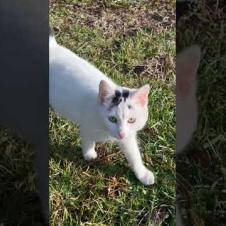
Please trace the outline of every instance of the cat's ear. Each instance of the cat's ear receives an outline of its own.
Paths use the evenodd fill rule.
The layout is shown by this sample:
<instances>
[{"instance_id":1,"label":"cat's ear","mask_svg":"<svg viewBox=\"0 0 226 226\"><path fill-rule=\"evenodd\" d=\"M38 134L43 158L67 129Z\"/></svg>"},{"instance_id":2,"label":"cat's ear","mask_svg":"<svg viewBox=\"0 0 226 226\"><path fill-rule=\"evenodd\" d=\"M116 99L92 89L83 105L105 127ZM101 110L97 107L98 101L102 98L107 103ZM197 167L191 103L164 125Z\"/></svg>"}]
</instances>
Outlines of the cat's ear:
<instances>
[{"instance_id":1,"label":"cat's ear","mask_svg":"<svg viewBox=\"0 0 226 226\"><path fill-rule=\"evenodd\" d=\"M196 74L199 66L200 60L200 47L197 45L193 45L187 48L177 55L176 64L176 83L177 89L181 96L186 96L192 92L195 92L196 86Z\"/></svg>"},{"instance_id":2,"label":"cat's ear","mask_svg":"<svg viewBox=\"0 0 226 226\"><path fill-rule=\"evenodd\" d=\"M111 87L106 81L102 80L101 79L99 86L99 100L101 104L103 104L109 100L112 96L114 94L114 90Z\"/></svg>"},{"instance_id":3,"label":"cat's ear","mask_svg":"<svg viewBox=\"0 0 226 226\"><path fill-rule=\"evenodd\" d=\"M132 98L136 103L141 105L142 107L147 106L148 102L148 97L150 89L150 86L147 84L145 85L140 88L136 90L132 97Z\"/></svg>"}]
</instances>

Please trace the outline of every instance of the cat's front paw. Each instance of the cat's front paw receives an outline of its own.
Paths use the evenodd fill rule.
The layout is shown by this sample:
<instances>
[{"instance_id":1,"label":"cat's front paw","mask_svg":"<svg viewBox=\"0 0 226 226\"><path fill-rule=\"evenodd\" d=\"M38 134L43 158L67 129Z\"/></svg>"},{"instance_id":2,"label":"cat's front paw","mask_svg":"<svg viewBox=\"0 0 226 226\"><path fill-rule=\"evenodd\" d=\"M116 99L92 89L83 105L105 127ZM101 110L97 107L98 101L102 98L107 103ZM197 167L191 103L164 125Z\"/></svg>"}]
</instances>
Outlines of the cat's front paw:
<instances>
[{"instance_id":1,"label":"cat's front paw","mask_svg":"<svg viewBox=\"0 0 226 226\"><path fill-rule=\"evenodd\" d=\"M152 172L145 168L144 169L140 171L140 172L136 174L138 179L145 185L150 185L154 184L155 180L154 175Z\"/></svg>"},{"instance_id":2,"label":"cat's front paw","mask_svg":"<svg viewBox=\"0 0 226 226\"><path fill-rule=\"evenodd\" d=\"M97 158L97 154L95 150L90 150L84 153L83 154L84 159L88 161L93 160Z\"/></svg>"}]
</instances>

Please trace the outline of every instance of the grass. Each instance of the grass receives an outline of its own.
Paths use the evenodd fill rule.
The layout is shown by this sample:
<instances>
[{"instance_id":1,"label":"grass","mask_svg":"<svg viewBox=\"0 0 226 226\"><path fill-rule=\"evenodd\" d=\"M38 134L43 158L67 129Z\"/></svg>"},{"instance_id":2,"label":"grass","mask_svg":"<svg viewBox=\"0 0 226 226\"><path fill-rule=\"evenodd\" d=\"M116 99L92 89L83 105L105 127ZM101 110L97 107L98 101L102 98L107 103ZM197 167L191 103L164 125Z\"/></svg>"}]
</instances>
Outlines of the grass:
<instances>
[{"instance_id":1,"label":"grass","mask_svg":"<svg viewBox=\"0 0 226 226\"><path fill-rule=\"evenodd\" d=\"M40 208L40 202L37 195L36 183L36 179L33 166L33 156L32 147L23 141L21 137L15 135L8 129L0 127L0 152L1 154L0 161L0 224L1 226L12 225L31 225L32 221L34 226L39 224L42 220Z\"/></svg>"},{"instance_id":2,"label":"grass","mask_svg":"<svg viewBox=\"0 0 226 226\"><path fill-rule=\"evenodd\" d=\"M175 225L175 161L174 157L175 143L175 96L174 92L175 84L175 1L142 1L138 2L134 1L57 1L51 0L50 5L50 21L55 31L57 41L67 47L94 64L116 82L122 85L132 87L138 87L149 82L151 89L149 100L149 117L147 125L144 130L139 133L139 142L143 151L144 161L148 168L154 171L156 178L156 184L148 187L142 185L134 176L119 149L114 143L97 144L98 160L88 163L83 160L81 153L79 130L76 126L58 116L50 110L50 125L49 129L50 139L50 198L51 214L50 221L51 225Z\"/></svg>"},{"instance_id":3,"label":"grass","mask_svg":"<svg viewBox=\"0 0 226 226\"><path fill-rule=\"evenodd\" d=\"M177 23L177 50L180 51L185 47L195 43L200 45L202 53L202 57L198 73L198 90L199 116L198 127L190 148L188 155L180 156L177 160L177 175L181 198L180 201L185 208L184 215L191 219L190 225L214 225L225 225L226 219L226 211L225 206L226 202L225 195L225 150L226 142L225 131L226 119L225 115L226 107L225 103L226 91L225 93L226 69L225 62L226 56L225 47L226 43L225 22L223 19L224 6L222 1L200 1L193 10L184 14Z\"/></svg>"}]
</instances>

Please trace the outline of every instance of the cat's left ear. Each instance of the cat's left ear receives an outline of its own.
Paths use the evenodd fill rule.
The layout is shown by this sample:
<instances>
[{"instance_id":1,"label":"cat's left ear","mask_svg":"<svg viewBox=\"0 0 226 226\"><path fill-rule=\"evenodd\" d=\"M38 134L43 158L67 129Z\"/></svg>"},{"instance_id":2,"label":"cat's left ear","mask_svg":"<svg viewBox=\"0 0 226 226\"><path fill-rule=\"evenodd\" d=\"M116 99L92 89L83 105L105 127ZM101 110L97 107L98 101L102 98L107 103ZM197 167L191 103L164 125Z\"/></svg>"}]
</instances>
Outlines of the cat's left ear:
<instances>
[{"instance_id":1,"label":"cat's left ear","mask_svg":"<svg viewBox=\"0 0 226 226\"><path fill-rule=\"evenodd\" d=\"M136 90L132 97L133 100L138 104L139 104L143 107L148 105L148 97L150 89L150 86L147 84L145 85L140 88Z\"/></svg>"},{"instance_id":2,"label":"cat's left ear","mask_svg":"<svg viewBox=\"0 0 226 226\"><path fill-rule=\"evenodd\" d=\"M101 79L99 86L99 100L101 104L103 104L107 102L112 96L114 94L114 90L111 87L106 81L102 80Z\"/></svg>"}]
</instances>

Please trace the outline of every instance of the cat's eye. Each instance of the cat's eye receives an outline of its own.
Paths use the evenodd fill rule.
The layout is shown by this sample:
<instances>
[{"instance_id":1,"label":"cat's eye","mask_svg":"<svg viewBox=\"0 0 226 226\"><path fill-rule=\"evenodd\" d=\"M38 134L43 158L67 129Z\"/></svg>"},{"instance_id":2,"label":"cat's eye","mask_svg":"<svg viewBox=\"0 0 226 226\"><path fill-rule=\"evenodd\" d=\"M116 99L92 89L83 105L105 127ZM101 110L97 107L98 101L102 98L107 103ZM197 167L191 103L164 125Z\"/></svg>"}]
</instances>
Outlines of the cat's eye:
<instances>
[{"instance_id":1,"label":"cat's eye","mask_svg":"<svg viewBox=\"0 0 226 226\"><path fill-rule=\"evenodd\" d=\"M117 123L117 118L113 116L109 116L108 119L109 121L113 123Z\"/></svg>"},{"instance_id":2,"label":"cat's eye","mask_svg":"<svg viewBox=\"0 0 226 226\"><path fill-rule=\"evenodd\" d=\"M127 122L130 123L135 123L136 119L134 118L129 118Z\"/></svg>"}]
</instances>

